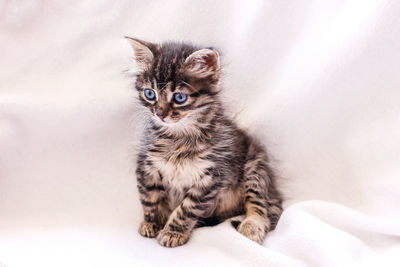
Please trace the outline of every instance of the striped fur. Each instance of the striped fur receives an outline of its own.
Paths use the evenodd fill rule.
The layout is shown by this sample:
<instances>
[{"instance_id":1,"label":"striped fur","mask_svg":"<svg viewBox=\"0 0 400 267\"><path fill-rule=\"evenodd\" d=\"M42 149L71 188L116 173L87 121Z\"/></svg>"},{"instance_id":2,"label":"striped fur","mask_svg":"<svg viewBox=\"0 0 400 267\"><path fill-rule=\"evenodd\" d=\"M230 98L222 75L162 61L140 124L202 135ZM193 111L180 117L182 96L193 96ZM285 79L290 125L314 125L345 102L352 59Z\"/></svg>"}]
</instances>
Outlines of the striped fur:
<instances>
[{"instance_id":1,"label":"striped fur","mask_svg":"<svg viewBox=\"0 0 400 267\"><path fill-rule=\"evenodd\" d=\"M267 155L262 146L235 125L225 114L219 96L220 88L219 83L220 69L218 52L211 48L204 48L182 43L166 43L159 45L128 38L134 49L139 68L135 84L139 98L147 113L147 124L142 140L137 162L137 184L144 213L144 220L139 229L140 234L146 237L157 237L160 244L169 247L174 247L185 244L196 226L215 224L236 215L245 214L245 219L237 225L237 230L250 239L262 244L267 233L274 228L282 211L280 195L275 186L273 173L269 167ZM185 92L189 97L184 104L175 104L172 98L175 92ZM143 92L146 88L153 89L158 96L152 101L147 100ZM161 119L156 115L161 113L165 118Z\"/></svg>"}]
</instances>

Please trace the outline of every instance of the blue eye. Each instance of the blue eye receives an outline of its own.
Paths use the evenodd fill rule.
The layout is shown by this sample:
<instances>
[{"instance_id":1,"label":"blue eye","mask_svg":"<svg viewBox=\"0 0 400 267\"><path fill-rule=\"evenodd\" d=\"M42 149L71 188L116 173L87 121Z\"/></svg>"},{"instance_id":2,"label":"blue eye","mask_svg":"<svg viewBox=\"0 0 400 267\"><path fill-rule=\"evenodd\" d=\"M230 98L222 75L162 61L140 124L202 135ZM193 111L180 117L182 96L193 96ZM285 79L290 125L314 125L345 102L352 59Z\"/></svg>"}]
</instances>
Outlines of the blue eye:
<instances>
[{"instance_id":1,"label":"blue eye","mask_svg":"<svg viewBox=\"0 0 400 267\"><path fill-rule=\"evenodd\" d=\"M187 94L183 93L175 93L173 96L174 101L178 104L180 104L184 103L187 99Z\"/></svg>"},{"instance_id":2,"label":"blue eye","mask_svg":"<svg viewBox=\"0 0 400 267\"><path fill-rule=\"evenodd\" d=\"M156 94L154 90L150 89L148 89L148 88L144 90L144 94L147 99L150 100L154 100L156 98Z\"/></svg>"}]
</instances>

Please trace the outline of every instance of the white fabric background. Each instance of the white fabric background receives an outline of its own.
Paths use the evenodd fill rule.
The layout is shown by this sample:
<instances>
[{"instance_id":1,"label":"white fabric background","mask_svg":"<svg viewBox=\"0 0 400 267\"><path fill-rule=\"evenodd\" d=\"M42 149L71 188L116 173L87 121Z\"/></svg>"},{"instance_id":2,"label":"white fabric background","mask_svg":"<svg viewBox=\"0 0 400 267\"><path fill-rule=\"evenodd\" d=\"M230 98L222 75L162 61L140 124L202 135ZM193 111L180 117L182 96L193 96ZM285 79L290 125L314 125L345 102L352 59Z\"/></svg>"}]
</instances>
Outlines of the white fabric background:
<instances>
[{"instance_id":1,"label":"white fabric background","mask_svg":"<svg viewBox=\"0 0 400 267\"><path fill-rule=\"evenodd\" d=\"M213 266L400 266L400 3L394 0L332 1L94 1L23 1L1 0L0 5L0 266ZM135 178L135 147L141 124L130 79L122 72L130 66L131 50L123 39L124 34L156 42L167 40L187 40L221 49L224 68L224 98L230 111L242 126L266 142L281 176L280 186L286 197L286 208L276 230L270 234L262 247L245 239L226 222L215 227L197 229L187 245L173 249L162 248L153 240L140 237L137 231L142 216L137 194Z\"/></svg>"}]
</instances>

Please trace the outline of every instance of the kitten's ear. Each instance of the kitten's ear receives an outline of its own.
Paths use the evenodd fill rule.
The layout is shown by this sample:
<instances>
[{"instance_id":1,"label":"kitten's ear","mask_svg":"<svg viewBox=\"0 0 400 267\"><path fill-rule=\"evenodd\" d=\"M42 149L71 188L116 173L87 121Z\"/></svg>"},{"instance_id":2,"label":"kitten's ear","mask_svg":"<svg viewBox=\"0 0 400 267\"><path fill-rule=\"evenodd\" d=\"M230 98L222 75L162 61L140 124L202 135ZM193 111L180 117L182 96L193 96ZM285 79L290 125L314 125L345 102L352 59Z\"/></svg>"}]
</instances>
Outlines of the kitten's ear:
<instances>
[{"instance_id":1,"label":"kitten's ear","mask_svg":"<svg viewBox=\"0 0 400 267\"><path fill-rule=\"evenodd\" d=\"M205 78L219 73L220 69L219 55L217 51L210 49L202 49L193 53L187 57L184 63L186 72L191 75L198 78Z\"/></svg>"},{"instance_id":2,"label":"kitten's ear","mask_svg":"<svg viewBox=\"0 0 400 267\"><path fill-rule=\"evenodd\" d=\"M154 57L153 53L151 50L152 44L135 38L129 37L125 37L125 38L129 43L132 47L134 51L134 56L139 68L144 69L146 69L150 67Z\"/></svg>"}]
</instances>

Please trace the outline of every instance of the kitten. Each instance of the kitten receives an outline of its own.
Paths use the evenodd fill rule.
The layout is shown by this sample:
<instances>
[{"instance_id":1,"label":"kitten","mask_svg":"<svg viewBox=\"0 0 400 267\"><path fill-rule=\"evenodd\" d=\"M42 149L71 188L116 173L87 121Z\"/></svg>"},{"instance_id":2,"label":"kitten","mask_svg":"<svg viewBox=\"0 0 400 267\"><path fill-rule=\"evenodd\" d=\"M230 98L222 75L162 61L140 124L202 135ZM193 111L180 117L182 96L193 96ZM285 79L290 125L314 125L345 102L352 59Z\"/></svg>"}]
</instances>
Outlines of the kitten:
<instances>
[{"instance_id":1,"label":"kitten","mask_svg":"<svg viewBox=\"0 0 400 267\"><path fill-rule=\"evenodd\" d=\"M212 48L204 48L182 43L169 42L160 45L126 37L134 50L134 56L139 68L136 78L136 87L140 101L147 111L147 122L138 156L136 173L140 198L144 213L144 219L138 232L145 237L156 237L160 244L167 247L176 247L186 243L195 227L219 222L236 215L245 214L245 220L238 222L237 231L252 240L262 244L267 233L274 228L282 212L280 195L275 186L274 177L268 165L268 159L263 147L236 126L225 114L219 98L220 87L219 83L221 70L218 52Z\"/></svg>"}]
</instances>

